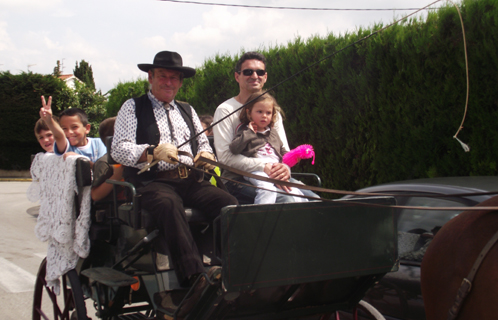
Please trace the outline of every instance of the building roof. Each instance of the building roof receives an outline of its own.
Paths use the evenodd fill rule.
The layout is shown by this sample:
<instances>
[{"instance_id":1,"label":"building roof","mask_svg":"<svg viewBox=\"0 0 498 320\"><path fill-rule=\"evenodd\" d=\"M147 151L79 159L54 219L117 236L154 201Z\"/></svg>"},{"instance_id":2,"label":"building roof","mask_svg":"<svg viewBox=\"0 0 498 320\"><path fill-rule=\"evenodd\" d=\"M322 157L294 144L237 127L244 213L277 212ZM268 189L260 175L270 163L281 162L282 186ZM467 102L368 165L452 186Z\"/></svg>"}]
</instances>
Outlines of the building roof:
<instances>
[{"instance_id":1,"label":"building roof","mask_svg":"<svg viewBox=\"0 0 498 320\"><path fill-rule=\"evenodd\" d=\"M63 75L61 73L58 78L65 81L71 78L76 78L75 76L71 74L67 74Z\"/></svg>"}]
</instances>

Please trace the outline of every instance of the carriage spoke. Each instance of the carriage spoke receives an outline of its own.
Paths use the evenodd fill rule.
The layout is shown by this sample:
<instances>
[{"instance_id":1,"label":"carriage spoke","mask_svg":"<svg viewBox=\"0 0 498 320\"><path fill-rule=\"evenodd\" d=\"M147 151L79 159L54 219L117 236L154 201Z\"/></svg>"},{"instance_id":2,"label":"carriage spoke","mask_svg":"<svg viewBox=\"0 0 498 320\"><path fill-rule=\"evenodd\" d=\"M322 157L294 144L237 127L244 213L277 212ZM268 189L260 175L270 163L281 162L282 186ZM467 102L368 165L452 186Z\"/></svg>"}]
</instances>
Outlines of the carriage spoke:
<instances>
[{"instance_id":1,"label":"carriage spoke","mask_svg":"<svg viewBox=\"0 0 498 320\"><path fill-rule=\"evenodd\" d=\"M65 307L63 313L63 315L69 319L69 313L73 308L73 303L72 298L73 300L72 292L69 288L64 295L64 303Z\"/></svg>"},{"instance_id":2,"label":"carriage spoke","mask_svg":"<svg viewBox=\"0 0 498 320\"><path fill-rule=\"evenodd\" d=\"M44 320L49 320L49 319L46 315L40 308L36 307L35 306L35 310L39 313L38 314L43 317Z\"/></svg>"},{"instance_id":3,"label":"carriage spoke","mask_svg":"<svg viewBox=\"0 0 498 320\"><path fill-rule=\"evenodd\" d=\"M52 289L47 286L45 281L44 280L43 285L49 297L52 302L54 310L54 316L62 318L62 314L60 309L58 306L57 301L57 297L53 291Z\"/></svg>"}]
</instances>

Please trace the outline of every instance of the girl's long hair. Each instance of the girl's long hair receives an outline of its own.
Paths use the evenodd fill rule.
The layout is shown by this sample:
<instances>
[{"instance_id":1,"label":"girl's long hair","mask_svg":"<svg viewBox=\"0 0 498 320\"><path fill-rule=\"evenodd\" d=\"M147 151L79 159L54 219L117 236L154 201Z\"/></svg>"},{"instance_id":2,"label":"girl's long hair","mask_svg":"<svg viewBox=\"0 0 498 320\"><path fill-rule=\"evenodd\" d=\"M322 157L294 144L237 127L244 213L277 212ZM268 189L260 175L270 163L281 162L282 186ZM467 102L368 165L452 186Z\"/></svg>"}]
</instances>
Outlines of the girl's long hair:
<instances>
[{"instance_id":1,"label":"girl's long hair","mask_svg":"<svg viewBox=\"0 0 498 320\"><path fill-rule=\"evenodd\" d=\"M278 104L276 100L271 94L267 93L261 96L261 92L257 92L259 93L254 93L249 96L245 103L255 99L255 100L248 104L244 106L239 115L239 120L240 118L241 123L246 125L250 123L251 121L248 114L250 114L255 104L259 102L267 101L272 103L273 107L272 118L269 125L271 129L277 120L279 112L283 120L284 116L283 111Z\"/></svg>"}]
</instances>

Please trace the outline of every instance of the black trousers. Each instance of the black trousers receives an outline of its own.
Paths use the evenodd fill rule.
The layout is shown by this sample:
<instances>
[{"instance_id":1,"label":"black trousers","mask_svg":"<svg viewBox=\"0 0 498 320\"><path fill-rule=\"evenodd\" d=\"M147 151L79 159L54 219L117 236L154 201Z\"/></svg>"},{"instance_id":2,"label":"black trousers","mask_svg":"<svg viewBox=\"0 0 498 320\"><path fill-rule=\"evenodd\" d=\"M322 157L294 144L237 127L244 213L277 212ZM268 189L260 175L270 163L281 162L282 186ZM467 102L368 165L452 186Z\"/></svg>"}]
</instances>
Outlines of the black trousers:
<instances>
[{"instance_id":1,"label":"black trousers","mask_svg":"<svg viewBox=\"0 0 498 320\"><path fill-rule=\"evenodd\" d=\"M170 257L179 282L185 284L189 276L200 273L205 272L201 256L192 236L185 213L184 207L188 207L198 209L204 213L207 221L211 222L220 214L220 210L225 206L238 204L237 199L225 191L212 185L208 181L197 182L194 174L185 179L157 179L145 186L137 189L141 195L141 207L149 211L156 226L160 231L160 241L164 241L170 253Z\"/></svg>"}]
</instances>

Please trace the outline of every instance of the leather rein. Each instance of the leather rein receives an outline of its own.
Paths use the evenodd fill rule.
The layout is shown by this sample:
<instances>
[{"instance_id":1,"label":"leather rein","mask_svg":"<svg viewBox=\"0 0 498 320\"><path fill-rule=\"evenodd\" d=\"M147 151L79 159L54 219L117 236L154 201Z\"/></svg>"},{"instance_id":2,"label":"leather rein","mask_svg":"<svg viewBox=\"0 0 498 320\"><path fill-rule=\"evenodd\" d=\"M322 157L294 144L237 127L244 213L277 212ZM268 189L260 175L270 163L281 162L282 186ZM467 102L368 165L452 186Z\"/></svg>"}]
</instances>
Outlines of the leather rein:
<instances>
[{"instance_id":1,"label":"leather rein","mask_svg":"<svg viewBox=\"0 0 498 320\"><path fill-rule=\"evenodd\" d=\"M498 230L487 243L481 251L467 277L463 279L458 291L454 302L452 306L449 310L447 320L452 320L456 319L463 304L466 298L470 292L472 288L472 282L478 270L484 259L487 255L491 249L498 241Z\"/></svg>"},{"instance_id":2,"label":"leather rein","mask_svg":"<svg viewBox=\"0 0 498 320\"><path fill-rule=\"evenodd\" d=\"M272 183L276 185L285 186L292 188L304 189L320 193L327 193L370 197L375 196L386 196L397 197L401 196L406 197L415 197L419 196L428 197L441 197L441 195L413 194L403 194L403 195L388 193L373 193L346 191L312 186L264 177L240 170L226 165L216 161L211 160L201 156L199 160L220 168L242 176L256 179ZM498 210L498 207L436 207L414 206L384 205L368 203L361 203L361 201L355 201L354 205L361 205L373 207L387 207L403 209L426 210L457 211L473 211L492 210ZM351 204L353 204L351 201L337 199L333 200L320 197L312 197L296 195L293 194L293 196L314 200L340 202ZM257 187L249 183L247 184L224 177L219 177L223 180L227 180L239 184L265 190L268 189ZM448 196L479 195L495 194L498 192L484 192L482 193L472 193L454 194ZM216 174L202 169L186 165L191 168L198 171L202 171L210 175L216 176ZM277 191L275 192L288 195L288 193L284 191Z\"/></svg>"}]
</instances>

